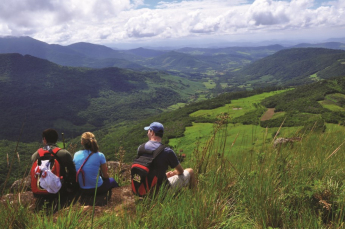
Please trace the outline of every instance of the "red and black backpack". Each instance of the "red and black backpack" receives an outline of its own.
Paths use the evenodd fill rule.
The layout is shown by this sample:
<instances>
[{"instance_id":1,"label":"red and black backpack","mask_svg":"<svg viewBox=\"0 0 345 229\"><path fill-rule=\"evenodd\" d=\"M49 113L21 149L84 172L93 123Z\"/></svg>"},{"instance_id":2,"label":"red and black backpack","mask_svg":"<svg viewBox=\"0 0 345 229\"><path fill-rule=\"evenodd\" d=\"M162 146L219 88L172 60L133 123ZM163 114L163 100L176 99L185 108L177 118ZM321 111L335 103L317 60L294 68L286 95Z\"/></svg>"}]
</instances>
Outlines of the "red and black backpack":
<instances>
[{"instance_id":1,"label":"red and black backpack","mask_svg":"<svg viewBox=\"0 0 345 229\"><path fill-rule=\"evenodd\" d=\"M165 146L161 145L155 150L151 151L145 149L145 143L139 147L138 154L137 158L133 162L131 169L131 184L133 193L141 197L146 195L153 187L157 185L158 179L158 175L153 173L156 171L152 169L152 163L157 156L164 150Z\"/></svg>"},{"instance_id":2,"label":"red and black backpack","mask_svg":"<svg viewBox=\"0 0 345 229\"><path fill-rule=\"evenodd\" d=\"M34 162L31 168L30 174L31 176L31 184L32 192L35 194L40 194L38 195L45 194L52 194L40 186L40 179L45 175L40 170L39 168L41 165L43 161L49 161L50 167L50 171L55 175L61 179L62 182L65 175L65 170L56 154L61 149L57 147L56 147L52 149L46 150L42 148L38 149L39 158Z\"/></svg>"}]
</instances>

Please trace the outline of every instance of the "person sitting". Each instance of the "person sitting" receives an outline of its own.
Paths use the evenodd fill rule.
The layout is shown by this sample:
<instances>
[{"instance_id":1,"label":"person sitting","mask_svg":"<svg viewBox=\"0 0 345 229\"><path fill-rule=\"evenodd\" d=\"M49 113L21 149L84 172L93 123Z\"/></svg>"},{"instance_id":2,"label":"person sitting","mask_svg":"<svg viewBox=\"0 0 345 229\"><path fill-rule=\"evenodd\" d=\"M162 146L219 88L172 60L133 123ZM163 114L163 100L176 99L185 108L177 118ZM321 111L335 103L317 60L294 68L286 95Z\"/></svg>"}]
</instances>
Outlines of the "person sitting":
<instances>
[{"instance_id":1,"label":"person sitting","mask_svg":"<svg viewBox=\"0 0 345 229\"><path fill-rule=\"evenodd\" d=\"M165 147L162 153L161 152L153 162L153 170L157 173L158 181L158 187L162 185L164 182L168 182L170 187L173 189L178 189L182 187L187 187L194 188L196 185L196 181L193 169L189 168L184 169L181 165L174 151L170 147ZM153 122L148 126L143 129L147 131L148 142L144 143L144 150L156 150L162 143L162 139L164 132L164 127L161 123L157 122ZM172 171L168 171L168 167L175 169ZM138 154L141 147L139 145Z\"/></svg>"},{"instance_id":2,"label":"person sitting","mask_svg":"<svg viewBox=\"0 0 345 229\"><path fill-rule=\"evenodd\" d=\"M49 128L42 132L42 139L43 147L39 149L32 155L31 160L33 164L30 172L31 178L31 186L33 194L37 199L36 206L38 209L44 205L44 202L50 202L53 204L58 195L60 195L60 204L62 205L69 200L69 195L74 193L78 186L75 179L76 171L71 154L65 149L61 149L56 145L58 138L57 130ZM45 168L50 171L43 171L43 168Z\"/></svg>"},{"instance_id":3,"label":"person sitting","mask_svg":"<svg viewBox=\"0 0 345 229\"><path fill-rule=\"evenodd\" d=\"M88 194L94 194L97 187L97 194L101 194L106 193L113 188L119 187L118 183L116 182L114 178L110 178L108 173L108 169L106 164L106 160L104 154L98 151L99 147L96 139L94 134L90 132L84 132L81 137L81 143L85 150L81 150L75 153L73 161L74 161L77 172L76 178L83 193ZM101 174L99 176L99 169L101 170Z\"/></svg>"}]
</instances>

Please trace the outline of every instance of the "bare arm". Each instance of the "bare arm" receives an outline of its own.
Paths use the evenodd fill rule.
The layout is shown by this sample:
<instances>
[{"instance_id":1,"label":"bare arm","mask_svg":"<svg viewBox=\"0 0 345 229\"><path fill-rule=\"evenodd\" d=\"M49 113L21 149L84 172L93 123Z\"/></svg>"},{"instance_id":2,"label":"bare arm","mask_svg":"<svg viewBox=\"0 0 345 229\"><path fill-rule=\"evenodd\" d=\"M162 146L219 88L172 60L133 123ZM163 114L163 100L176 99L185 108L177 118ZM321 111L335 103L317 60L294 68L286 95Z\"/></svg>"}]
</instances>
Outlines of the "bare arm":
<instances>
[{"instance_id":1,"label":"bare arm","mask_svg":"<svg viewBox=\"0 0 345 229\"><path fill-rule=\"evenodd\" d=\"M168 178L173 176L175 175L179 175L183 174L184 170L182 166L180 165L182 164L178 164L175 168L175 169L174 171L170 171L166 173L166 175Z\"/></svg>"},{"instance_id":2,"label":"bare arm","mask_svg":"<svg viewBox=\"0 0 345 229\"><path fill-rule=\"evenodd\" d=\"M38 152L37 151L32 155L31 160L32 163L38 159Z\"/></svg>"},{"instance_id":3,"label":"bare arm","mask_svg":"<svg viewBox=\"0 0 345 229\"><path fill-rule=\"evenodd\" d=\"M101 163L101 167L102 177L107 179L108 177L109 179L108 168L106 163L102 164Z\"/></svg>"}]
</instances>

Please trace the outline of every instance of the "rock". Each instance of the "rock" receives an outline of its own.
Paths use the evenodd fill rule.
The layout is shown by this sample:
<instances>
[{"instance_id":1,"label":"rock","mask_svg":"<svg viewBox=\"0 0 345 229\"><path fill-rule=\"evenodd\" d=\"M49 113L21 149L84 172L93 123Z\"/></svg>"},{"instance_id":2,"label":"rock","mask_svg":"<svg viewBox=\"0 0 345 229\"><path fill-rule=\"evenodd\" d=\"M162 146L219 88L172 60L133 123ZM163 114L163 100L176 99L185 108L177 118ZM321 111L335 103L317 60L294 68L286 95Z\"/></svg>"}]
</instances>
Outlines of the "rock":
<instances>
[{"instance_id":1,"label":"rock","mask_svg":"<svg viewBox=\"0 0 345 229\"><path fill-rule=\"evenodd\" d=\"M31 178L29 174L28 176L19 180L17 180L11 185L10 190L11 193L18 192L26 191L31 190Z\"/></svg>"},{"instance_id":2,"label":"rock","mask_svg":"<svg viewBox=\"0 0 345 229\"><path fill-rule=\"evenodd\" d=\"M284 144L291 143L291 144L298 141L301 141L301 138L297 137L293 138L279 138L275 139L274 143L273 144L274 147L280 146Z\"/></svg>"}]
</instances>

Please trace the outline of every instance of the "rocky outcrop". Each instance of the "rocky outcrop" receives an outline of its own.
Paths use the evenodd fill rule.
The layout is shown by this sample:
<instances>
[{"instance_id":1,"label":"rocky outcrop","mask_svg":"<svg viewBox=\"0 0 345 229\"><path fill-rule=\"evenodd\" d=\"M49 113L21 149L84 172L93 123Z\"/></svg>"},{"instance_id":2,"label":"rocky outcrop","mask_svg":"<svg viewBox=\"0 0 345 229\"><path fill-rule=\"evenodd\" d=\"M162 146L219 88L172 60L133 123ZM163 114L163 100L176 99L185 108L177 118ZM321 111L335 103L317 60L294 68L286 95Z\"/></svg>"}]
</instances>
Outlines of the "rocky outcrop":
<instances>
[{"instance_id":1,"label":"rocky outcrop","mask_svg":"<svg viewBox=\"0 0 345 229\"><path fill-rule=\"evenodd\" d=\"M297 137L293 138L279 138L275 139L274 143L273 144L274 147L276 147L290 143L291 144L295 142L301 141L301 138Z\"/></svg>"}]
</instances>

